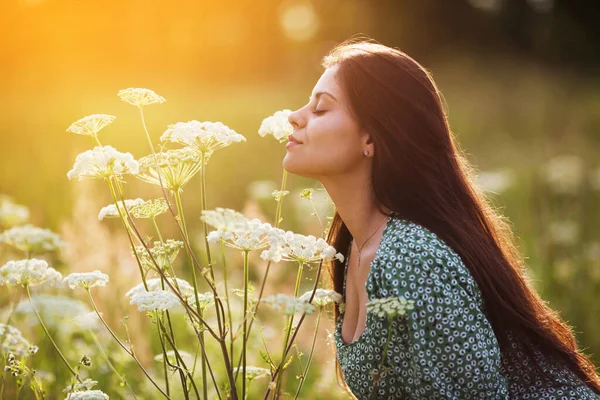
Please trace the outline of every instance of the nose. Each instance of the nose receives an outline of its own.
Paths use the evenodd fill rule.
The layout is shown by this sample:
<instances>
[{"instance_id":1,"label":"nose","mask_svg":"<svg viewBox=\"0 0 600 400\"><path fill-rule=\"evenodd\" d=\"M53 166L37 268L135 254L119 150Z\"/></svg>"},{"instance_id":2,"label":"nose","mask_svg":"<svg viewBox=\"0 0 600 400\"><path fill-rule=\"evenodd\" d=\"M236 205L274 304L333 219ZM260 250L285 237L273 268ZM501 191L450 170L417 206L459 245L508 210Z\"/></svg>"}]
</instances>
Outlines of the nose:
<instances>
[{"instance_id":1,"label":"nose","mask_svg":"<svg viewBox=\"0 0 600 400\"><path fill-rule=\"evenodd\" d=\"M304 124L301 112L302 108L299 109L289 114L288 119L289 122L295 130L301 128Z\"/></svg>"}]
</instances>

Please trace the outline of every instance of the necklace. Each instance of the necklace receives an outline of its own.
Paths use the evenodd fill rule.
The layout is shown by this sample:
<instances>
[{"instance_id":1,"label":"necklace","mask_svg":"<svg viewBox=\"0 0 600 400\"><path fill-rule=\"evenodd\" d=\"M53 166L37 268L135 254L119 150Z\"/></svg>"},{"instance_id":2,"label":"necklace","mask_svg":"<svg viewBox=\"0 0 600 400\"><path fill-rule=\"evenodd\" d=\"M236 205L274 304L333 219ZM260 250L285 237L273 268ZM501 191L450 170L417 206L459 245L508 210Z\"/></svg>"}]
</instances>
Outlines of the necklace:
<instances>
[{"instance_id":1,"label":"necklace","mask_svg":"<svg viewBox=\"0 0 600 400\"><path fill-rule=\"evenodd\" d=\"M353 241L358 250L357 254L358 260L357 268L360 267L360 263L361 253L362 250L365 245L369 240L380 228L388 219L387 215L386 217L380 224L374 232L368 237L360 248L359 250L354 240Z\"/></svg>"}]
</instances>

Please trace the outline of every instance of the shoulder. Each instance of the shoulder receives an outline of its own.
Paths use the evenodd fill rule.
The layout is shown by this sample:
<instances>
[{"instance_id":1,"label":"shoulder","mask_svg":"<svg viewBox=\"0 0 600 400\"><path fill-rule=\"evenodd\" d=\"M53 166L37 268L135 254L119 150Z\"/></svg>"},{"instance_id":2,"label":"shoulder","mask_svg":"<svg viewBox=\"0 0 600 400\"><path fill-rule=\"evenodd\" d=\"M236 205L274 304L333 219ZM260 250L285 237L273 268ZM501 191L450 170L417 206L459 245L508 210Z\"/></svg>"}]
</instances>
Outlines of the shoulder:
<instances>
[{"instance_id":1,"label":"shoulder","mask_svg":"<svg viewBox=\"0 0 600 400\"><path fill-rule=\"evenodd\" d=\"M377 297L398 296L405 292L416 292L418 288L435 286L447 294L460 295L468 297L478 305L482 305L481 296L475 280L461 258L446 242L433 232L421 225L404 219L398 216L392 216L384 232L373 266L374 289L379 292Z\"/></svg>"}]
</instances>

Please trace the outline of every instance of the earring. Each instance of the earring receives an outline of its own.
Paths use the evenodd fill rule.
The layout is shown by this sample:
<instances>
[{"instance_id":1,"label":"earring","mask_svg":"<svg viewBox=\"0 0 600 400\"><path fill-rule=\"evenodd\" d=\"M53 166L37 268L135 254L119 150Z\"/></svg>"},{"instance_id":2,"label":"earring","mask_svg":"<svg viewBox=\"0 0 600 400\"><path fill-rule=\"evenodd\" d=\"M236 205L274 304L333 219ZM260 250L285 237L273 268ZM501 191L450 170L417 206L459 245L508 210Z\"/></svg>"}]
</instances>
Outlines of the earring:
<instances>
[{"instance_id":1,"label":"earring","mask_svg":"<svg viewBox=\"0 0 600 400\"><path fill-rule=\"evenodd\" d=\"M367 150L365 150L364 153L365 156L368 156L369 155L369 151Z\"/></svg>"}]
</instances>

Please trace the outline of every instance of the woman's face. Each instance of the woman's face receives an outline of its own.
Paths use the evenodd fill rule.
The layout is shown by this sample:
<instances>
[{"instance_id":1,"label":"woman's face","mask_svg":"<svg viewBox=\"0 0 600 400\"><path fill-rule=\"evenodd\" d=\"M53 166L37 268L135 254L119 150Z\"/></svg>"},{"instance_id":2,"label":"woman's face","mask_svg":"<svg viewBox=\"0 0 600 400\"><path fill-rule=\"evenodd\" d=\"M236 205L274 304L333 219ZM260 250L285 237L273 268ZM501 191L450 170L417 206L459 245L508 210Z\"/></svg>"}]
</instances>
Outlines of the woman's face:
<instances>
[{"instance_id":1,"label":"woman's face","mask_svg":"<svg viewBox=\"0 0 600 400\"><path fill-rule=\"evenodd\" d=\"M290 142L286 145L287 153L283 160L283 166L288 172L302 176L317 179L350 173L356 168L363 165L362 161L366 158L363 153L366 148L373 154L372 144L366 144L368 135L362 134L359 125L350 114L348 105L341 88L336 81L335 76L338 67L334 66L325 70L315 86L307 104L303 107L291 113L288 119L294 129L292 136L301 143L295 144Z\"/></svg>"}]
</instances>

